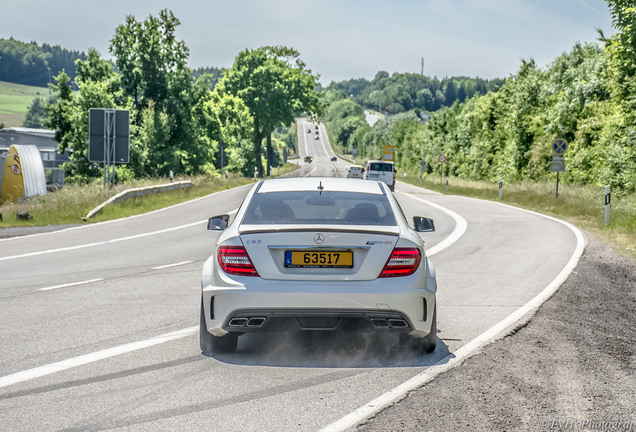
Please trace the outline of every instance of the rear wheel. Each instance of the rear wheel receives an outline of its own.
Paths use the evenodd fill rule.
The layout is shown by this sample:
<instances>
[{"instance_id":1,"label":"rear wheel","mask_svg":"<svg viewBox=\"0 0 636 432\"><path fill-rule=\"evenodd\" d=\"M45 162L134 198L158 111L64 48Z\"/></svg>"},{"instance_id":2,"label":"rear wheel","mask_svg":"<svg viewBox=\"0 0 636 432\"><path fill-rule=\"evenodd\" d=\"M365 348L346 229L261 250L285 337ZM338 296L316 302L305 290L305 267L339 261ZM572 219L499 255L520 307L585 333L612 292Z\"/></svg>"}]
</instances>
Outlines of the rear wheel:
<instances>
[{"instance_id":1,"label":"rear wheel","mask_svg":"<svg viewBox=\"0 0 636 432\"><path fill-rule=\"evenodd\" d=\"M208 356L212 354L213 350L213 344L214 336L209 333L206 326L204 309L203 304L203 298L201 301L200 324L199 335L200 343L200 347L202 354Z\"/></svg>"},{"instance_id":2,"label":"rear wheel","mask_svg":"<svg viewBox=\"0 0 636 432\"><path fill-rule=\"evenodd\" d=\"M231 333L221 337L214 337L213 335L214 341L214 351L221 353L228 353L235 352L237 348L238 339L238 335Z\"/></svg>"},{"instance_id":3,"label":"rear wheel","mask_svg":"<svg viewBox=\"0 0 636 432\"><path fill-rule=\"evenodd\" d=\"M236 351L238 340L238 335L234 334L230 334L220 337L214 336L208 332L205 319L205 315L203 305L203 298L201 302L200 323L199 335L200 343L200 348L203 355L210 356L215 352L220 353L230 353Z\"/></svg>"},{"instance_id":4,"label":"rear wheel","mask_svg":"<svg viewBox=\"0 0 636 432\"><path fill-rule=\"evenodd\" d=\"M436 306L433 313L431 328L430 333L426 336L422 338L416 338L406 335L401 335L401 342L403 347L421 354L422 350L425 353L432 353L436 349L437 339L436 310Z\"/></svg>"},{"instance_id":5,"label":"rear wheel","mask_svg":"<svg viewBox=\"0 0 636 432\"><path fill-rule=\"evenodd\" d=\"M432 319L431 330L429 334L421 340L422 347L425 353L431 353L435 350L437 341L437 332L436 309L436 305L435 307Z\"/></svg>"}]
</instances>

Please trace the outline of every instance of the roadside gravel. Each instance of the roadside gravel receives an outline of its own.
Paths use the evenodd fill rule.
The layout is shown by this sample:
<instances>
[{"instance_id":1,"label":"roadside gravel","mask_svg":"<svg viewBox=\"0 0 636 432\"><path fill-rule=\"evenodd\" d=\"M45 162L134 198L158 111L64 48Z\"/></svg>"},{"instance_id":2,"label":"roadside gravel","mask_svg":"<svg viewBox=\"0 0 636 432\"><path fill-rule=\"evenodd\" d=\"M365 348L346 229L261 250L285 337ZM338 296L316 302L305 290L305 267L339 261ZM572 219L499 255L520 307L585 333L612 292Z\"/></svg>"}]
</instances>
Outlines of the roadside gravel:
<instances>
[{"instance_id":1,"label":"roadside gravel","mask_svg":"<svg viewBox=\"0 0 636 432\"><path fill-rule=\"evenodd\" d=\"M411 392L405 399L383 410L355 430L362 431L596 431L636 431L636 263L618 255L587 232L589 243L576 269L553 297L544 304L526 326L486 347L478 354L431 382Z\"/></svg>"}]
</instances>

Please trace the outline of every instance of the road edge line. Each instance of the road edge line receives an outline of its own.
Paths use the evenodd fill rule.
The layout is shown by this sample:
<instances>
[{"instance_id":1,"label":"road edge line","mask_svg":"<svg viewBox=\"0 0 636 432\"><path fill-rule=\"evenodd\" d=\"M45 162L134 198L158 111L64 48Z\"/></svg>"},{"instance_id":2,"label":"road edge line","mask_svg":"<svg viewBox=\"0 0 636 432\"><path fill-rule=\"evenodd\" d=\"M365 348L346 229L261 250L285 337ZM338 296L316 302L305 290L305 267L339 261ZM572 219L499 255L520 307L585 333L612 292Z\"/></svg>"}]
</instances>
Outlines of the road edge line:
<instances>
[{"instance_id":1,"label":"road edge line","mask_svg":"<svg viewBox=\"0 0 636 432\"><path fill-rule=\"evenodd\" d=\"M476 354L485 346L511 333L531 319L543 303L551 297L567 279L576 267L585 249L586 241L580 230L570 223L547 215L501 203L493 202L501 205L530 213L561 223L572 231L576 238L577 243L572 255L563 269L543 290L528 302L468 343L424 371L359 408L342 418L320 430L320 432L341 432L349 428L360 424L366 419L387 407L404 399L409 392L430 382L443 373L461 364L466 360Z\"/></svg>"},{"instance_id":2,"label":"road edge line","mask_svg":"<svg viewBox=\"0 0 636 432\"><path fill-rule=\"evenodd\" d=\"M146 348L195 334L200 327L194 326L156 336L145 340L133 342L105 349L91 353L59 361L54 363L14 373L6 376L0 377L0 388L70 369L97 361Z\"/></svg>"}]
</instances>

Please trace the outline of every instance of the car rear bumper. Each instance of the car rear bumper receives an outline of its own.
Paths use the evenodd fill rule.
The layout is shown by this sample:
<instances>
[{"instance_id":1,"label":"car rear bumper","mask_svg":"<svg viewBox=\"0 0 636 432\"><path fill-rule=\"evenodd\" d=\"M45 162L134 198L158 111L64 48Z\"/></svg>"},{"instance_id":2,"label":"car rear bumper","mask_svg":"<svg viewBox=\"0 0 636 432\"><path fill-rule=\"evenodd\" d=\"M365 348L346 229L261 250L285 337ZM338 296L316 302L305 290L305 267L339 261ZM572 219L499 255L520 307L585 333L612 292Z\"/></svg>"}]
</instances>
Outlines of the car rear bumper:
<instances>
[{"instance_id":1,"label":"car rear bumper","mask_svg":"<svg viewBox=\"0 0 636 432\"><path fill-rule=\"evenodd\" d=\"M326 290L324 284L308 284L301 286L290 281L282 281L272 289L237 287L204 287L202 294L208 332L216 336L222 336L229 332L276 331L284 329L315 330L336 330L370 332L386 331L407 333L415 337L424 337L430 333L436 300L435 293L427 290L401 289L392 284L389 279L372 284L374 289L369 289L368 283L360 282L332 285Z\"/></svg>"}]
</instances>

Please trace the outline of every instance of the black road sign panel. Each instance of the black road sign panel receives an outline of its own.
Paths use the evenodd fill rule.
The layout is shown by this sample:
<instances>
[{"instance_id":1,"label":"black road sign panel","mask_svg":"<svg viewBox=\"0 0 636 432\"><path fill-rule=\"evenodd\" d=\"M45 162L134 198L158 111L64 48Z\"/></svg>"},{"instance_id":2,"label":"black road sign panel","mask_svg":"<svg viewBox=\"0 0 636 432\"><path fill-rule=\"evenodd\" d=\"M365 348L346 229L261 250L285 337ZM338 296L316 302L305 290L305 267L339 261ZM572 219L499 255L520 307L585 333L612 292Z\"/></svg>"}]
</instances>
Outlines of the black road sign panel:
<instances>
[{"instance_id":1,"label":"black road sign panel","mask_svg":"<svg viewBox=\"0 0 636 432\"><path fill-rule=\"evenodd\" d=\"M105 162L104 154L105 138L105 110L92 108L89 112L89 162ZM114 159L110 162L119 163L129 163L129 110L114 110L115 118L115 123L114 134L111 130L111 143L114 137L115 148Z\"/></svg>"}]
</instances>

